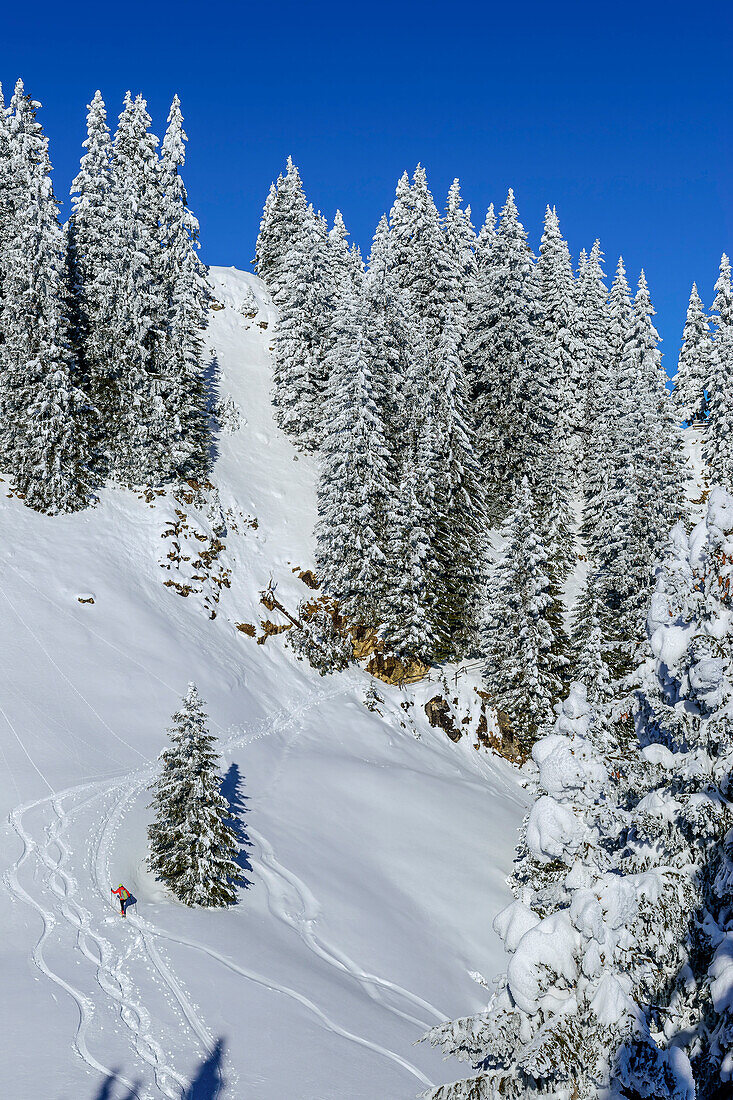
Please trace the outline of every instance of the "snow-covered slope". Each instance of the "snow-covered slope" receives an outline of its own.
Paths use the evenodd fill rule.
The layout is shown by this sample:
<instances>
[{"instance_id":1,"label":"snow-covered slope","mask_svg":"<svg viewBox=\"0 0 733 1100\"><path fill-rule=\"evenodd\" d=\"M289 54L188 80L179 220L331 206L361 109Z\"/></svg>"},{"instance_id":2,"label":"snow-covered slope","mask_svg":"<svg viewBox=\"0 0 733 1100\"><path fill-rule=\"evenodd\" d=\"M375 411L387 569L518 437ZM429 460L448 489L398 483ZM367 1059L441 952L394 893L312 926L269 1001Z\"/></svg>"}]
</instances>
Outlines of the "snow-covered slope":
<instances>
[{"instance_id":1,"label":"snow-covered slope","mask_svg":"<svg viewBox=\"0 0 733 1100\"><path fill-rule=\"evenodd\" d=\"M312 565L315 470L274 427L269 400L272 309L259 281L232 269L213 269L212 280L223 309L213 313L208 339L218 362L221 392L242 406L242 427L218 440L215 487L196 499L106 491L97 507L81 515L49 519L29 511L7 491L0 494L0 817L2 1025L0 1072L4 1094L21 1100L180 1096L195 1080L191 1096L255 1100L403 1100L452 1074L432 1049L412 1044L435 1021L477 1010L487 998L468 971L494 976L503 954L490 922L507 898L505 880L526 798L509 767L415 718L429 685L408 693L379 684L384 703L373 713L362 702L371 679L360 669L323 679L295 660L276 635L260 646L233 624L259 624L267 615L257 598L272 576L289 606L310 593L296 574ZM191 911L172 901L144 870L148 786L169 719L190 680L196 680L222 747L227 792L240 800L250 884L231 911ZM125 922L112 912L109 888L123 880L139 900Z\"/></svg>"}]
</instances>

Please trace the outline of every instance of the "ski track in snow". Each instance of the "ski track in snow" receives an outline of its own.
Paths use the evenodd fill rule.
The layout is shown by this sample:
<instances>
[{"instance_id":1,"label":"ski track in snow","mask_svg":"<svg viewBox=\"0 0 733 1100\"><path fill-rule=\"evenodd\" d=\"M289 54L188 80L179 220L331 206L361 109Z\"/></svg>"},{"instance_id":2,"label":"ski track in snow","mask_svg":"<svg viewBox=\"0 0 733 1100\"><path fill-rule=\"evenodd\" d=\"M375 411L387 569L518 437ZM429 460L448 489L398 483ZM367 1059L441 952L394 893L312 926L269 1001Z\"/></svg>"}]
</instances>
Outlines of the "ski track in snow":
<instances>
[{"instance_id":1,"label":"ski track in snow","mask_svg":"<svg viewBox=\"0 0 733 1100\"><path fill-rule=\"evenodd\" d=\"M121 1073L116 1078L139 1100L180 1100L190 1081L176 1070L153 1031L156 1027L149 1011L131 995L127 978L122 975L122 965L137 944L142 946L153 968L206 1055L212 1054L216 1043L169 965L162 958L155 941L175 943L202 953L248 981L298 1001L331 1032L399 1065L428 1088L433 1083L415 1066L395 1052L341 1026L304 994L241 966L204 943L174 935L131 912L127 924L138 934L124 957L92 924L100 919L82 904L78 882L68 868L71 851L63 837L74 817L97 800L114 800L112 808L103 812L97 842L87 857L88 878L104 911L107 907L112 845L120 823L154 775L154 767L146 767L120 779L81 784L19 806L10 812L8 822L22 843L22 853L2 877L10 896L34 909L42 919L42 932L31 953L32 962L45 977L65 991L74 1002L79 1016L71 1046L92 1071L110 1078L113 1072L89 1050L88 1034L97 1008L95 1001L53 970L44 957L44 949L55 928L67 926L75 936L75 947L94 970L96 982L128 1032L134 1057L153 1074L148 1086L137 1086ZM351 977L381 1007L426 1031L432 1022L406 1012L393 1000L442 1022L448 1018L433 1005L395 983L365 971L339 949L317 936L314 927L321 908L307 886L293 873L279 863L269 842L257 830L247 827L260 855L252 855L252 867L261 875L271 913L298 934L305 946L325 963ZM237 728L221 746L222 754L278 732L293 729L296 735L284 745L286 755L300 731L300 718L327 699L351 693L348 685L329 691L312 692L302 704L264 720L257 734L246 736ZM41 873L33 882L44 891L36 898L20 882L20 871L33 856ZM43 840L31 834L23 819L32 812L42 813L50 809L53 815L43 826ZM154 1082L155 1092L147 1091Z\"/></svg>"}]
</instances>

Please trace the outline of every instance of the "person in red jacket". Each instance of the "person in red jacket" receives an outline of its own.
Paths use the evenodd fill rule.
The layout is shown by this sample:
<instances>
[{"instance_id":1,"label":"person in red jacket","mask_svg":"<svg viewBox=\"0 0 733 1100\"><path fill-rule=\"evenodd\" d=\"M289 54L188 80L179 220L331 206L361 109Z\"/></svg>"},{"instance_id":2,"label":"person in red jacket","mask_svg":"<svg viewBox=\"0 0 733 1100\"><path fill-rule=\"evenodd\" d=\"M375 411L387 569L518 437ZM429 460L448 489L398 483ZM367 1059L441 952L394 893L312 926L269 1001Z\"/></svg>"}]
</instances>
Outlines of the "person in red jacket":
<instances>
[{"instance_id":1,"label":"person in red jacket","mask_svg":"<svg viewBox=\"0 0 733 1100\"><path fill-rule=\"evenodd\" d=\"M122 918L126 916L125 910L131 899L131 893L120 883L116 889L111 888L112 893L118 896L120 902L121 914Z\"/></svg>"}]
</instances>

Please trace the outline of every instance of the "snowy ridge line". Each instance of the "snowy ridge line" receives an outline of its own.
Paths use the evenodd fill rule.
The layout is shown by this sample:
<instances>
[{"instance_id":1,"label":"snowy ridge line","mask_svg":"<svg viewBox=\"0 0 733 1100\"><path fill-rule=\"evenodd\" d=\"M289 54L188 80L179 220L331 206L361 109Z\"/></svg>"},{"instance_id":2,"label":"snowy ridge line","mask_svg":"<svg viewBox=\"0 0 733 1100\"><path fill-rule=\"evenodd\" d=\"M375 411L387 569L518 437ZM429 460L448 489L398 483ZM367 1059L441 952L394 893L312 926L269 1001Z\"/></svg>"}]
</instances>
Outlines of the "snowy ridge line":
<instances>
[{"instance_id":1,"label":"snowy ridge line","mask_svg":"<svg viewBox=\"0 0 733 1100\"><path fill-rule=\"evenodd\" d=\"M422 1009L440 1022L447 1022L448 1017L430 1003L397 984L363 970L341 950L330 945L315 934L313 926L320 912L319 904L307 886L292 872L279 863L269 842L255 829L248 827L248 834L260 848L261 858L252 859L253 866L257 867L266 889L270 912L278 919L293 929L310 950L325 962L352 977L370 998L387 1010L426 1031L435 1024L409 1014L394 1006L383 996L382 990L392 992L414 1006ZM292 915L298 905L302 911L299 915Z\"/></svg>"}]
</instances>

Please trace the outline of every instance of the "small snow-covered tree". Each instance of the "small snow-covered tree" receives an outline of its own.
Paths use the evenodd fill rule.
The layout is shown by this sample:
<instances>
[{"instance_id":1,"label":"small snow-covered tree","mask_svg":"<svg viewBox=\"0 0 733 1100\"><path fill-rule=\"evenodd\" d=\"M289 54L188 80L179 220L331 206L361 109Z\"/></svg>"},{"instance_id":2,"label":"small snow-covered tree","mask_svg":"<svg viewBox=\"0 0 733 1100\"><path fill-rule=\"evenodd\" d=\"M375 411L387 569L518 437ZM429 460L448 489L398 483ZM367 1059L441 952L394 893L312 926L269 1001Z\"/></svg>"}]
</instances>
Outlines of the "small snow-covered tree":
<instances>
[{"instance_id":1,"label":"small snow-covered tree","mask_svg":"<svg viewBox=\"0 0 733 1100\"><path fill-rule=\"evenodd\" d=\"M708 396L710 385L711 355L712 350L709 323L696 286L693 282L683 334L683 342L678 361L678 366L674 384L674 394L675 406L681 419L690 422L706 420L708 410Z\"/></svg>"},{"instance_id":2,"label":"small snow-covered tree","mask_svg":"<svg viewBox=\"0 0 733 1100\"><path fill-rule=\"evenodd\" d=\"M214 736L208 732L206 712L195 685L191 683L169 731L171 744L159 754L160 771L150 789L154 792L152 807L156 814L148 829L150 852L148 868L168 886L178 899L190 906L218 907L232 905L236 900L235 886L242 881L241 871L236 861L239 846L229 806L221 791L221 778Z\"/></svg>"}]
</instances>

